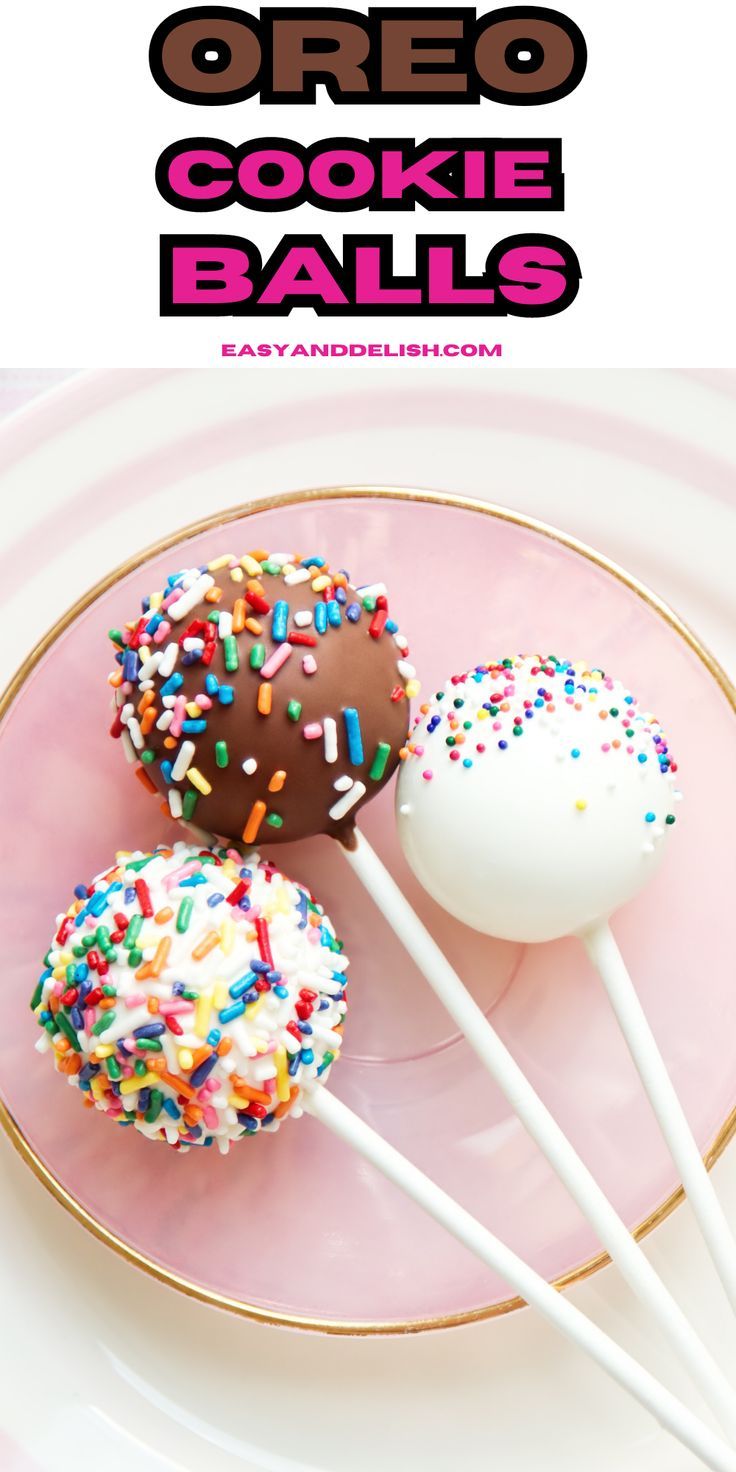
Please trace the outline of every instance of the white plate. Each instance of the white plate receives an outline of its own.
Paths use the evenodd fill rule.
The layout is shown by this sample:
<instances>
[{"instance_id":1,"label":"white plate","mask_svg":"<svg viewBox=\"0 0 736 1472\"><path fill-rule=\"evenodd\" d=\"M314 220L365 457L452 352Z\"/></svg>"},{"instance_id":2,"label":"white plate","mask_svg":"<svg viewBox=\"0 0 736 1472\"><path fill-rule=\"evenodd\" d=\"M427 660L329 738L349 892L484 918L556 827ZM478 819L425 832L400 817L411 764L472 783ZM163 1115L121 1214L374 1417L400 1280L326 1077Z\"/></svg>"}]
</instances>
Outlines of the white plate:
<instances>
[{"instance_id":1,"label":"white plate","mask_svg":"<svg viewBox=\"0 0 736 1472\"><path fill-rule=\"evenodd\" d=\"M301 374L281 363L279 371L103 375L71 382L9 421L0 434L6 528L0 578L6 597L0 676L11 674L24 650L85 587L143 543L199 515L274 489L351 481L425 485L485 496L553 522L619 560L677 607L732 672L736 666L731 564L736 529L734 379L724 374L714 381L674 374L489 374L487 386L455 369L333 372L328 364ZM436 1334L387 1340L319 1338L239 1321L174 1294L110 1254L59 1210L5 1143L1 1146L0 1278L5 1324L5 1372L0 1382L0 1465L4 1472L76 1472L87 1460L112 1472L247 1468L276 1472L369 1472L377 1466L438 1472L480 1460L502 1472L682 1472L698 1465L584 1359L529 1313ZM734 1334L687 1208L681 1208L646 1242L647 1251L727 1364L734 1365ZM686 1397L689 1388L612 1269L573 1291L574 1300ZM728 1210L736 1220L736 1155L730 1150L714 1172ZM189 438L191 473L185 482L168 482L170 448L182 434Z\"/></svg>"}]
</instances>

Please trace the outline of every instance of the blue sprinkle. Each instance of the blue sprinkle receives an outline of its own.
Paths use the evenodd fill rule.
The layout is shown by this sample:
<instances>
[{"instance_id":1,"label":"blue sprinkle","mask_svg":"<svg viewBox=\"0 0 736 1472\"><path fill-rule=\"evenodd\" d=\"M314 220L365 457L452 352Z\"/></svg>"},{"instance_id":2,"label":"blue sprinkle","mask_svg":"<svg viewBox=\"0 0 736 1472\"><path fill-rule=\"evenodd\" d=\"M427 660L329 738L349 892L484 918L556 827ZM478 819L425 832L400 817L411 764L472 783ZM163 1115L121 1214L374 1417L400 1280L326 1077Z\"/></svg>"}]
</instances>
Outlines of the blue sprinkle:
<instances>
[{"instance_id":1,"label":"blue sprinkle","mask_svg":"<svg viewBox=\"0 0 736 1472\"><path fill-rule=\"evenodd\" d=\"M180 689L184 682L184 678L180 672L175 672L169 678L160 688L159 693L161 698L172 696Z\"/></svg>"},{"instance_id":2,"label":"blue sprinkle","mask_svg":"<svg viewBox=\"0 0 736 1472\"><path fill-rule=\"evenodd\" d=\"M202 660L203 650L191 650L183 654L181 658L182 665L189 666Z\"/></svg>"},{"instance_id":3,"label":"blue sprinkle","mask_svg":"<svg viewBox=\"0 0 736 1472\"><path fill-rule=\"evenodd\" d=\"M288 989L280 985L276 985L273 989L275 995L282 999L286 999L288 996Z\"/></svg>"},{"instance_id":4,"label":"blue sprinkle","mask_svg":"<svg viewBox=\"0 0 736 1472\"><path fill-rule=\"evenodd\" d=\"M75 897L86 901L87 897L87 886L82 884L76 885L73 892Z\"/></svg>"},{"instance_id":5,"label":"blue sprinkle","mask_svg":"<svg viewBox=\"0 0 736 1472\"><path fill-rule=\"evenodd\" d=\"M123 661L123 670L124 680L131 682L136 681L139 664L138 655L136 650L126 649Z\"/></svg>"},{"instance_id":6,"label":"blue sprinkle","mask_svg":"<svg viewBox=\"0 0 736 1472\"><path fill-rule=\"evenodd\" d=\"M148 1108L150 1101L150 1086L146 1086L139 1090L138 1099L138 1110L145 1112Z\"/></svg>"},{"instance_id":7,"label":"blue sprinkle","mask_svg":"<svg viewBox=\"0 0 736 1472\"><path fill-rule=\"evenodd\" d=\"M571 756L575 759L579 758L580 754L580 749L574 747L571 751Z\"/></svg>"},{"instance_id":8,"label":"blue sprinkle","mask_svg":"<svg viewBox=\"0 0 736 1472\"><path fill-rule=\"evenodd\" d=\"M206 692L210 697L216 695L218 691L218 678L211 672L207 674L205 681L205 686Z\"/></svg>"},{"instance_id":9,"label":"blue sprinkle","mask_svg":"<svg viewBox=\"0 0 736 1472\"><path fill-rule=\"evenodd\" d=\"M221 1040L222 1034L220 1030L214 1027L208 1034L206 1040L208 1044L215 1049Z\"/></svg>"},{"instance_id":10,"label":"blue sprinkle","mask_svg":"<svg viewBox=\"0 0 736 1472\"><path fill-rule=\"evenodd\" d=\"M195 1125L190 1127L188 1133L183 1137L187 1140L195 1141L200 1139L202 1132L201 1126Z\"/></svg>"},{"instance_id":11,"label":"blue sprinkle","mask_svg":"<svg viewBox=\"0 0 736 1472\"><path fill-rule=\"evenodd\" d=\"M166 783L170 785L172 781L172 764L170 760L166 759L160 763L160 769Z\"/></svg>"},{"instance_id":12,"label":"blue sprinkle","mask_svg":"<svg viewBox=\"0 0 736 1472\"><path fill-rule=\"evenodd\" d=\"M166 1030L164 1022L145 1024L134 1030L132 1036L135 1038L146 1038L150 1039L162 1036Z\"/></svg>"},{"instance_id":13,"label":"blue sprinkle","mask_svg":"<svg viewBox=\"0 0 736 1472\"><path fill-rule=\"evenodd\" d=\"M315 629L318 634L322 635L326 632L328 624L327 605L323 602L319 602L315 605L314 614L314 623Z\"/></svg>"},{"instance_id":14,"label":"blue sprinkle","mask_svg":"<svg viewBox=\"0 0 736 1472\"><path fill-rule=\"evenodd\" d=\"M317 556L309 556L311 557L301 559L301 566L307 568L315 567L317 568L321 568L325 566L325 559Z\"/></svg>"},{"instance_id":15,"label":"blue sprinkle","mask_svg":"<svg viewBox=\"0 0 736 1472\"><path fill-rule=\"evenodd\" d=\"M207 723L206 719L189 719L182 722L182 732L188 734L200 734L207 730Z\"/></svg>"},{"instance_id":16,"label":"blue sprinkle","mask_svg":"<svg viewBox=\"0 0 736 1472\"><path fill-rule=\"evenodd\" d=\"M210 908L214 908L219 904L224 901L224 894L217 892L207 898L207 903Z\"/></svg>"},{"instance_id":17,"label":"blue sprinkle","mask_svg":"<svg viewBox=\"0 0 736 1472\"><path fill-rule=\"evenodd\" d=\"M234 698L234 687L227 685L220 685L217 693L217 697L220 704L225 705L232 705Z\"/></svg>"},{"instance_id":18,"label":"blue sprinkle","mask_svg":"<svg viewBox=\"0 0 736 1472\"><path fill-rule=\"evenodd\" d=\"M176 1104L172 1099L168 1098L163 1101L163 1109L172 1119L177 1120L182 1116Z\"/></svg>"},{"instance_id":19,"label":"blue sprinkle","mask_svg":"<svg viewBox=\"0 0 736 1472\"><path fill-rule=\"evenodd\" d=\"M188 876L183 880L179 881L178 888L187 887L195 887L202 884L207 884L206 876L200 872Z\"/></svg>"},{"instance_id":20,"label":"blue sprinkle","mask_svg":"<svg viewBox=\"0 0 736 1472\"><path fill-rule=\"evenodd\" d=\"M269 963L261 959L255 959L250 962L251 970L258 974L264 975L271 969Z\"/></svg>"},{"instance_id":21,"label":"blue sprinkle","mask_svg":"<svg viewBox=\"0 0 736 1472\"><path fill-rule=\"evenodd\" d=\"M245 1001L239 1000L220 1011L218 1015L220 1023L227 1023L242 1015L245 1011Z\"/></svg>"},{"instance_id":22,"label":"blue sprinkle","mask_svg":"<svg viewBox=\"0 0 736 1472\"><path fill-rule=\"evenodd\" d=\"M134 887L130 886L125 888L124 899L124 903L133 903L136 899L136 891Z\"/></svg>"},{"instance_id":23,"label":"blue sprinkle","mask_svg":"<svg viewBox=\"0 0 736 1472\"><path fill-rule=\"evenodd\" d=\"M536 698L534 702L535 708L542 708L544 704L543 698Z\"/></svg>"},{"instance_id":24,"label":"blue sprinkle","mask_svg":"<svg viewBox=\"0 0 736 1472\"><path fill-rule=\"evenodd\" d=\"M283 600L278 600L274 605L272 619L272 627L271 631L274 642L279 643L284 642L287 637L289 612L289 606L287 602Z\"/></svg>"},{"instance_id":25,"label":"blue sprinkle","mask_svg":"<svg viewBox=\"0 0 736 1472\"><path fill-rule=\"evenodd\" d=\"M346 593L344 587L338 587L335 591L335 597L338 603L343 607L346 603Z\"/></svg>"},{"instance_id":26,"label":"blue sprinkle","mask_svg":"<svg viewBox=\"0 0 736 1472\"><path fill-rule=\"evenodd\" d=\"M357 766L363 764L364 756L361 731L358 711L353 708L344 708L343 715L347 735L349 758L351 763Z\"/></svg>"},{"instance_id":27,"label":"blue sprinkle","mask_svg":"<svg viewBox=\"0 0 736 1472\"><path fill-rule=\"evenodd\" d=\"M340 609L339 605L335 599L330 599L326 605L328 623L332 627L339 627L342 621Z\"/></svg>"},{"instance_id":28,"label":"blue sprinkle","mask_svg":"<svg viewBox=\"0 0 736 1472\"><path fill-rule=\"evenodd\" d=\"M294 1077L298 1073L300 1066L300 1054L296 1053L289 1061L287 1068L288 1073L290 1077Z\"/></svg>"},{"instance_id":29,"label":"blue sprinkle","mask_svg":"<svg viewBox=\"0 0 736 1472\"><path fill-rule=\"evenodd\" d=\"M462 764L464 768L471 768L473 764L472 759L464 758Z\"/></svg>"},{"instance_id":30,"label":"blue sprinkle","mask_svg":"<svg viewBox=\"0 0 736 1472\"><path fill-rule=\"evenodd\" d=\"M498 747L502 750L506 750L508 746L508 742L502 739L498 741Z\"/></svg>"},{"instance_id":31,"label":"blue sprinkle","mask_svg":"<svg viewBox=\"0 0 736 1472\"><path fill-rule=\"evenodd\" d=\"M194 1069L190 1076L190 1082L193 1088L199 1088L205 1081L216 1065L218 1061L218 1055L213 1052L210 1056L201 1063L198 1067Z\"/></svg>"},{"instance_id":32,"label":"blue sprinkle","mask_svg":"<svg viewBox=\"0 0 736 1472\"><path fill-rule=\"evenodd\" d=\"M86 1063L80 1070L77 1076L80 1083L88 1083L94 1076L100 1072L100 1067L98 1064Z\"/></svg>"},{"instance_id":33,"label":"blue sprinkle","mask_svg":"<svg viewBox=\"0 0 736 1472\"><path fill-rule=\"evenodd\" d=\"M307 1048L301 1050L301 1061L305 1064L311 1064L314 1060L314 1054L311 1048Z\"/></svg>"},{"instance_id":34,"label":"blue sprinkle","mask_svg":"<svg viewBox=\"0 0 736 1472\"><path fill-rule=\"evenodd\" d=\"M79 963L74 969L74 979L75 983L83 983L89 976L89 966L85 963Z\"/></svg>"},{"instance_id":35,"label":"blue sprinkle","mask_svg":"<svg viewBox=\"0 0 736 1472\"><path fill-rule=\"evenodd\" d=\"M650 811L645 814L645 821L648 823L653 823L656 818L655 812Z\"/></svg>"},{"instance_id":36,"label":"blue sprinkle","mask_svg":"<svg viewBox=\"0 0 736 1472\"><path fill-rule=\"evenodd\" d=\"M302 1034L304 1036L312 1036L313 1032L312 1026L309 1022L303 1021L297 1024L298 1029Z\"/></svg>"},{"instance_id":37,"label":"blue sprinkle","mask_svg":"<svg viewBox=\"0 0 736 1472\"><path fill-rule=\"evenodd\" d=\"M355 602L353 602L346 607L346 616L350 621L355 623L359 621L362 611L361 605Z\"/></svg>"},{"instance_id":38,"label":"blue sprinkle","mask_svg":"<svg viewBox=\"0 0 736 1472\"><path fill-rule=\"evenodd\" d=\"M184 983L181 981L175 981L172 986L172 994L176 996L181 996L184 990Z\"/></svg>"},{"instance_id":39,"label":"blue sprinkle","mask_svg":"<svg viewBox=\"0 0 736 1472\"><path fill-rule=\"evenodd\" d=\"M229 993L232 998L237 1000L247 991L252 987L256 977L254 972L249 970L247 973L233 983L229 988Z\"/></svg>"},{"instance_id":40,"label":"blue sprinkle","mask_svg":"<svg viewBox=\"0 0 736 1472\"><path fill-rule=\"evenodd\" d=\"M240 1124L242 1124L247 1132L252 1133L256 1132L259 1127L259 1121L252 1117L244 1113L238 1112L237 1118Z\"/></svg>"},{"instance_id":41,"label":"blue sprinkle","mask_svg":"<svg viewBox=\"0 0 736 1472\"><path fill-rule=\"evenodd\" d=\"M644 753L639 753L637 759L640 764L644 764L647 760L647 755Z\"/></svg>"},{"instance_id":42,"label":"blue sprinkle","mask_svg":"<svg viewBox=\"0 0 736 1472\"><path fill-rule=\"evenodd\" d=\"M398 633L398 624L392 619L388 619L384 627L386 632L392 635Z\"/></svg>"}]
</instances>

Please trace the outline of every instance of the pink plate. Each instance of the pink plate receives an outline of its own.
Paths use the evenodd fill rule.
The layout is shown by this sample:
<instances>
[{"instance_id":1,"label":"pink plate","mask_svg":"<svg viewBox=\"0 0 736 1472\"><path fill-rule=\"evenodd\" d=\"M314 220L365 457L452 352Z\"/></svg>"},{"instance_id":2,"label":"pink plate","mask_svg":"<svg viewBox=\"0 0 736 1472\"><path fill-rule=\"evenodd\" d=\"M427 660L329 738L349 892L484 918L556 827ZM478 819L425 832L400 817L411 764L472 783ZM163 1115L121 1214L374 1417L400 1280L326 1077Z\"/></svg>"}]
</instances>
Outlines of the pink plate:
<instances>
[{"instance_id":1,"label":"pink plate","mask_svg":"<svg viewBox=\"0 0 736 1472\"><path fill-rule=\"evenodd\" d=\"M724 955L723 918L732 908L736 870L736 794L730 776L736 764L736 723L725 682L664 610L582 550L488 509L401 495L342 492L234 514L229 525L196 532L185 546L151 555L72 618L21 683L0 727L0 771L5 829L2 886L7 1023L0 1039L0 1084L11 1133L47 1183L107 1240L188 1291L275 1319L337 1329L407 1327L454 1321L506 1305L509 1290L373 1171L307 1119L238 1146L226 1159L211 1151L180 1156L83 1110L78 1096L32 1048L37 1032L28 1004L57 911L67 904L74 885L109 863L116 849L150 845L175 834L108 738L108 628L133 615L141 596L174 567L263 544L319 551L363 581L385 579L425 688L478 660L530 649L593 660L618 673L667 722L687 798L665 866L646 893L617 917L615 927L703 1152L726 1139L736 1088L736 992ZM590 1230L395 940L330 840L280 847L274 857L322 898L353 958L346 1049L332 1079L335 1091L551 1280L581 1273L599 1248ZM365 829L624 1218L632 1226L652 1221L676 1188L676 1177L601 989L574 941L528 949L488 940L460 927L418 891L398 853L389 790L364 814Z\"/></svg>"}]
</instances>

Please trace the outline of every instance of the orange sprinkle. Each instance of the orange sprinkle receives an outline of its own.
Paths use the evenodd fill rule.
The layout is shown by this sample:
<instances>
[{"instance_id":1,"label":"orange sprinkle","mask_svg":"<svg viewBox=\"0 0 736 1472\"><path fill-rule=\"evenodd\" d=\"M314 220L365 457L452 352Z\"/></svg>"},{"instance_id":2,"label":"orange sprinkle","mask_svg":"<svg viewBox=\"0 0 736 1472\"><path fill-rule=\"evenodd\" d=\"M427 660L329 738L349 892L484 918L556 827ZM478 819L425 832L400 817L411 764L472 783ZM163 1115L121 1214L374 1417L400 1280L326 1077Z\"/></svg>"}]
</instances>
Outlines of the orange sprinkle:
<instances>
[{"instance_id":1,"label":"orange sprinkle","mask_svg":"<svg viewBox=\"0 0 736 1472\"><path fill-rule=\"evenodd\" d=\"M192 1071L198 1067L203 1062L212 1055L213 1050L211 1045L206 1044L193 1051L192 1056L193 1058Z\"/></svg>"},{"instance_id":2,"label":"orange sprinkle","mask_svg":"<svg viewBox=\"0 0 736 1472\"><path fill-rule=\"evenodd\" d=\"M213 950L219 943L220 937L218 932L211 929L203 939L192 952L192 958L198 961L201 960Z\"/></svg>"},{"instance_id":3,"label":"orange sprinkle","mask_svg":"<svg viewBox=\"0 0 736 1472\"><path fill-rule=\"evenodd\" d=\"M158 712L156 706L149 706L142 718L140 724L140 728L142 736L147 736L150 732L157 718Z\"/></svg>"},{"instance_id":4,"label":"orange sprinkle","mask_svg":"<svg viewBox=\"0 0 736 1472\"><path fill-rule=\"evenodd\" d=\"M270 714L272 706L272 687L270 682L265 682L260 685L258 695L257 704L257 708L260 714L266 716Z\"/></svg>"},{"instance_id":5,"label":"orange sprinkle","mask_svg":"<svg viewBox=\"0 0 736 1472\"><path fill-rule=\"evenodd\" d=\"M230 1081L233 1086L233 1091L238 1097L250 1102L256 1102L268 1106L271 1102L271 1096L264 1092L254 1088L247 1084L246 1081L239 1076L234 1074L230 1076Z\"/></svg>"},{"instance_id":6,"label":"orange sprinkle","mask_svg":"<svg viewBox=\"0 0 736 1472\"><path fill-rule=\"evenodd\" d=\"M245 621L244 628L254 635L260 635L262 632L262 625L256 618L249 616Z\"/></svg>"},{"instance_id":7,"label":"orange sprinkle","mask_svg":"<svg viewBox=\"0 0 736 1472\"><path fill-rule=\"evenodd\" d=\"M135 767L135 774L138 779L147 790L155 794L157 791L155 784L142 764Z\"/></svg>"},{"instance_id":8,"label":"orange sprinkle","mask_svg":"<svg viewBox=\"0 0 736 1472\"><path fill-rule=\"evenodd\" d=\"M266 597L266 591L262 583L256 578L248 580L246 584L247 591L248 591L261 597Z\"/></svg>"},{"instance_id":9,"label":"orange sprinkle","mask_svg":"<svg viewBox=\"0 0 736 1472\"><path fill-rule=\"evenodd\" d=\"M607 719L608 715L608 710L600 710L598 714L599 714L599 719L603 720Z\"/></svg>"},{"instance_id":10,"label":"orange sprinkle","mask_svg":"<svg viewBox=\"0 0 736 1472\"><path fill-rule=\"evenodd\" d=\"M149 1012L154 1015L159 1013L159 999L154 996L149 996L147 1000L147 1005Z\"/></svg>"},{"instance_id":11,"label":"orange sprinkle","mask_svg":"<svg viewBox=\"0 0 736 1472\"><path fill-rule=\"evenodd\" d=\"M135 975L137 980L145 980L159 977L167 959L171 946L171 938L165 935L159 943L152 961L145 963L136 971Z\"/></svg>"},{"instance_id":12,"label":"orange sprinkle","mask_svg":"<svg viewBox=\"0 0 736 1472\"><path fill-rule=\"evenodd\" d=\"M268 551L262 549L258 549L253 551L250 551L248 555L253 558L254 561L261 562L267 561L269 559L269 555Z\"/></svg>"},{"instance_id":13,"label":"orange sprinkle","mask_svg":"<svg viewBox=\"0 0 736 1472\"><path fill-rule=\"evenodd\" d=\"M70 1043L66 1037L61 1037L55 1045L57 1053L60 1054L68 1051L70 1047Z\"/></svg>"},{"instance_id":14,"label":"orange sprinkle","mask_svg":"<svg viewBox=\"0 0 736 1472\"><path fill-rule=\"evenodd\" d=\"M190 1125L197 1124L202 1117L202 1108L197 1104L190 1104L184 1112L185 1121Z\"/></svg>"},{"instance_id":15,"label":"orange sprinkle","mask_svg":"<svg viewBox=\"0 0 736 1472\"><path fill-rule=\"evenodd\" d=\"M612 741L612 745L614 749L620 749L621 743L620 739L616 738Z\"/></svg>"},{"instance_id":16,"label":"orange sprinkle","mask_svg":"<svg viewBox=\"0 0 736 1472\"><path fill-rule=\"evenodd\" d=\"M227 1055L231 1050L233 1045L231 1038L226 1036L221 1039L216 1049L217 1055L221 1057Z\"/></svg>"},{"instance_id":17,"label":"orange sprinkle","mask_svg":"<svg viewBox=\"0 0 736 1472\"><path fill-rule=\"evenodd\" d=\"M162 1081L166 1083L171 1087L179 1094L188 1099L192 1099L196 1097L196 1090L188 1083L180 1077L172 1074L167 1071L162 1071L161 1074Z\"/></svg>"},{"instance_id":18,"label":"orange sprinkle","mask_svg":"<svg viewBox=\"0 0 736 1472\"><path fill-rule=\"evenodd\" d=\"M155 693L153 689L145 691L138 704L138 714L142 715L155 700Z\"/></svg>"},{"instance_id":19,"label":"orange sprinkle","mask_svg":"<svg viewBox=\"0 0 736 1472\"><path fill-rule=\"evenodd\" d=\"M99 1001L98 1006L100 1011L105 1011L114 1009L117 1004L116 998L112 997L104 997Z\"/></svg>"},{"instance_id":20,"label":"orange sprinkle","mask_svg":"<svg viewBox=\"0 0 736 1472\"><path fill-rule=\"evenodd\" d=\"M79 1072L82 1066L82 1061L78 1053L72 1052L69 1057L59 1060L58 1069L65 1074L73 1076Z\"/></svg>"},{"instance_id":21,"label":"orange sprinkle","mask_svg":"<svg viewBox=\"0 0 736 1472\"><path fill-rule=\"evenodd\" d=\"M278 770L273 773L268 785L269 792L280 792L285 783L287 773L283 770Z\"/></svg>"},{"instance_id":22,"label":"orange sprinkle","mask_svg":"<svg viewBox=\"0 0 736 1472\"><path fill-rule=\"evenodd\" d=\"M169 818L171 817L171 814L168 802L164 801L159 804L160 810L164 817Z\"/></svg>"},{"instance_id":23,"label":"orange sprinkle","mask_svg":"<svg viewBox=\"0 0 736 1472\"><path fill-rule=\"evenodd\" d=\"M219 586L215 585L206 592L204 601L207 601L211 603L216 603L220 601L223 595L223 590Z\"/></svg>"},{"instance_id":24,"label":"orange sprinkle","mask_svg":"<svg viewBox=\"0 0 736 1472\"><path fill-rule=\"evenodd\" d=\"M164 737L163 745L168 749L174 749L178 744L176 738L169 736Z\"/></svg>"},{"instance_id":25,"label":"orange sprinkle","mask_svg":"<svg viewBox=\"0 0 736 1472\"><path fill-rule=\"evenodd\" d=\"M348 587L348 580L344 573L338 572L333 575L333 583L335 587Z\"/></svg>"},{"instance_id":26,"label":"orange sprinkle","mask_svg":"<svg viewBox=\"0 0 736 1472\"><path fill-rule=\"evenodd\" d=\"M146 1060L146 1065L149 1071L163 1075L167 1070L167 1063L164 1056L157 1056L154 1054L148 1054Z\"/></svg>"},{"instance_id":27,"label":"orange sprinkle","mask_svg":"<svg viewBox=\"0 0 736 1472\"><path fill-rule=\"evenodd\" d=\"M266 805L263 801L257 800L252 807L242 834L243 843L250 844L254 842L266 812Z\"/></svg>"},{"instance_id":28,"label":"orange sprinkle","mask_svg":"<svg viewBox=\"0 0 736 1472\"><path fill-rule=\"evenodd\" d=\"M244 599L240 598L235 601L232 616L232 632L235 634L242 632L245 626L246 618L246 605Z\"/></svg>"},{"instance_id":29,"label":"orange sprinkle","mask_svg":"<svg viewBox=\"0 0 736 1472\"><path fill-rule=\"evenodd\" d=\"M123 676L121 671L117 671L108 676L108 682L111 687L118 688L123 684Z\"/></svg>"},{"instance_id":30,"label":"orange sprinkle","mask_svg":"<svg viewBox=\"0 0 736 1472\"><path fill-rule=\"evenodd\" d=\"M160 925L166 923L173 918L173 909L167 906L156 913L154 917L155 923Z\"/></svg>"},{"instance_id":31,"label":"orange sprinkle","mask_svg":"<svg viewBox=\"0 0 736 1472\"><path fill-rule=\"evenodd\" d=\"M284 1101L278 1104L274 1111L275 1118L283 1118L289 1112L299 1091L295 1086L290 1091L290 1096L288 1101Z\"/></svg>"}]
</instances>

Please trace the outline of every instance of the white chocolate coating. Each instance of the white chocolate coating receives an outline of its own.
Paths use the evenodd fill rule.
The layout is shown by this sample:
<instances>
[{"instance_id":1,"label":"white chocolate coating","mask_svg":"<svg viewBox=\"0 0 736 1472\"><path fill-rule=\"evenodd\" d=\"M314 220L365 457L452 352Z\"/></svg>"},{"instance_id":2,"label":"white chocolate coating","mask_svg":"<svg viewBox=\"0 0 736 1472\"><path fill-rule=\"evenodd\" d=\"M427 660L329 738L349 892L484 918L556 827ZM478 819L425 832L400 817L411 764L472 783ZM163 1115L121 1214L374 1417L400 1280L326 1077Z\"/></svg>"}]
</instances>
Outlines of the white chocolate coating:
<instances>
[{"instance_id":1,"label":"white chocolate coating","mask_svg":"<svg viewBox=\"0 0 736 1472\"><path fill-rule=\"evenodd\" d=\"M524 656L481 667L448 682L444 690L423 704L409 742L397 788L398 831L406 858L423 886L446 909L480 931L513 941L540 942L583 931L634 897L660 865L677 801L673 763L659 722L642 711L622 683L581 663Z\"/></svg>"},{"instance_id":2,"label":"white chocolate coating","mask_svg":"<svg viewBox=\"0 0 736 1472\"><path fill-rule=\"evenodd\" d=\"M302 1093L323 1084L341 1046L347 962L330 922L308 892L252 853L247 859L223 848L211 852L180 842L151 854L119 854L113 867L95 878L60 917L32 1005L42 1029L39 1051L53 1050L56 1066L93 1106L119 1123L180 1149L214 1144L223 1154L242 1135L276 1130L287 1113L300 1114Z\"/></svg>"}]
</instances>

